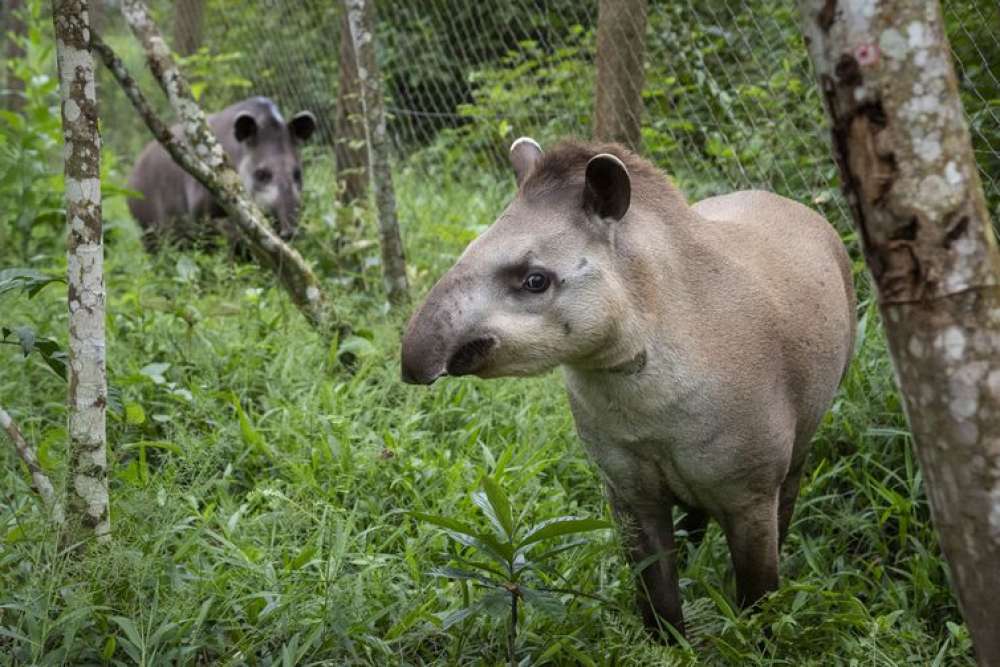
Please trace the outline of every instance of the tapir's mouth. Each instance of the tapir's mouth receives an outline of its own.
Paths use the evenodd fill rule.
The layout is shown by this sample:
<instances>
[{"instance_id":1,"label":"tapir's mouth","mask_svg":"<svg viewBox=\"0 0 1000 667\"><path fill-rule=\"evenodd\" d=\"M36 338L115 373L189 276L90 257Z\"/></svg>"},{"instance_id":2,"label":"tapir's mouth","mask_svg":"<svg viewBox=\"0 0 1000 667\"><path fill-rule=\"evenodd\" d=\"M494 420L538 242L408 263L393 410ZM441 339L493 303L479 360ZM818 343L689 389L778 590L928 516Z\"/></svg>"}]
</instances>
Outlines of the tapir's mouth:
<instances>
[{"instance_id":1,"label":"tapir's mouth","mask_svg":"<svg viewBox=\"0 0 1000 667\"><path fill-rule=\"evenodd\" d=\"M485 368L489 360L490 354L497 346L497 339L491 336L483 336L462 343L447 357L447 361L442 365L440 361L436 363L428 363L431 359L414 358L413 352L418 350L408 349L404 344L404 357L402 367L402 378L406 383L415 384L430 385L440 378L446 376L459 376L477 374Z\"/></svg>"},{"instance_id":2,"label":"tapir's mouth","mask_svg":"<svg viewBox=\"0 0 1000 667\"><path fill-rule=\"evenodd\" d=\"M447 374L456 376L473 374L481 370L486 364L490 353L497 344L496 338L490 336L484 336L468 341L461 345L453 352L448 361L445 368Z\"/></svg>"}]
</instances>

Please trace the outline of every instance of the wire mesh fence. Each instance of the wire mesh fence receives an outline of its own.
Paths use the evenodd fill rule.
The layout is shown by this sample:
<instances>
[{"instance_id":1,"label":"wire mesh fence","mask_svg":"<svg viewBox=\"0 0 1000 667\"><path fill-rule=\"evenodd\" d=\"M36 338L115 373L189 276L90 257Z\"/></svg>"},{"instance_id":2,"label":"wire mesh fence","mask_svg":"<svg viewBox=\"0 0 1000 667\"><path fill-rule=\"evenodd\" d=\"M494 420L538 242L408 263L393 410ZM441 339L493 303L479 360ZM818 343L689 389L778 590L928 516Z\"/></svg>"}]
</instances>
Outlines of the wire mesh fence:
<instances>
[{"instance_id":1,"label":"wire mesh fence","mask_svg":"<svg viewBox=\"0 0 1000 667\"><path fill-rule=\"evenodd\" d=\"M636 109L642 153L673 175L692 200L737 188L767 188L816 206L839 224L847 224L847 211L837 191L837 172L830 155L827 123L800 32L795 2L763 0L651 0L638 27L643 39L611 37L605 47L641 55L641 106ZM544 144L563 136L592 137L595 132L595 97L598 75L598 0L512 0L508 2L469 2L465 0L379 0L376 44L385 82L389 129L398 160L420 156L440 177L461 178L472 170L506 171L506 149L516 136L532 135ZM328 0L186 0L157 6L163 25L174 25L175 43L187 55L186 64L209 110L255 93L271 96L288 114L307 107L316 114L325 144L344 139L344 79L342 4ZM1000 23L1000 7L991 0L944 0L943 5L974 143L992 213L1000 206L1000 42L995 29ZM647 7L645 1L621 0L619 7ZM116 1L107 0L105 10L110 14Z\"/></svg>"}]
</instances>

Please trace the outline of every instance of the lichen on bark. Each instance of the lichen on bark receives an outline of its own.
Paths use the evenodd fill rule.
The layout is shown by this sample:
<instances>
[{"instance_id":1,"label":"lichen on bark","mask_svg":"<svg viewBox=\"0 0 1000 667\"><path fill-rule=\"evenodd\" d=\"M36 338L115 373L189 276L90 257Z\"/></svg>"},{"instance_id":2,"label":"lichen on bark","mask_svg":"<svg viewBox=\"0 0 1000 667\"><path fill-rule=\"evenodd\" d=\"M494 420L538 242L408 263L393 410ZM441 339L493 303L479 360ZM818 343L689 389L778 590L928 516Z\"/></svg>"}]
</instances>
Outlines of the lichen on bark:
<instances>
[{"instance_id":1,"label":"lichen on bark","mask_svg":"<svg viewBox=\"0 0 1000 667\"><path fill-rule=\"evenodd\" d=\"M968 624L981 665L1000 665L1000 634L995 631L1000 613L1000 419L1000 257L986 208L937 1L917 0L800 0L805 35L832 123L833 148L868 265L875 280L890 351L925 481L933 518L961 608Z\"/></svg>"},{"instance_id":2,"label":"lichen on bark","mask_svg":"<svg viewBox=\"0 0 1000 667\"><path fill-rule=\"evenodd\" d=\"M53 16L60 83L63 134L65 143L64 159L67 238L69 333L69 407L68 426L70 450L70 475L69 504L73 533L91 529L99 541L110 539L106 422L107 389L105 335L105 288L103 272L103 238L100 185L100 146L94 64L89 48L90 34L87 0L53 0Z\"/></svg>"}]
</instances>

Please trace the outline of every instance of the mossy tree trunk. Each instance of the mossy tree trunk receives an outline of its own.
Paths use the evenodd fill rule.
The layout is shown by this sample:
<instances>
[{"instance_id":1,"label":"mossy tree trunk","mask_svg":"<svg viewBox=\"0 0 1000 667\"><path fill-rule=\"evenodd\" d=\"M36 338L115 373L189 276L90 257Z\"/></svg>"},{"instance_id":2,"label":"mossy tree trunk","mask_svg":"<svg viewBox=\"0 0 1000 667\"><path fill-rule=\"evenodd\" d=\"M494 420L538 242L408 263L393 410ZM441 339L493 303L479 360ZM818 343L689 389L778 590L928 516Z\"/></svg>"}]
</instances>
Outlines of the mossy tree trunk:
<instances>
[{"instance_id":1,"label":"mossy tree trunk","mask_svg":"<svg viewBox=\"0 0 1000 667\"><path fill-rule=\"evenodd\" d=\"M938 3L934 0L871 0L851 3L832 0L800 0L806 38L832 123L834 152L868 265L875 282L894 366L924 477L934 521L962 611L970 629L980 665L1000 665L1000 303L1000 256L987 212Z\"/></svg>"},{"instance_id":2,"label":"mossy tree trunk","mask_svg":"<svg viewBox=\"0 0 1000 667\"><path fill-rule=\"evenodd\" d=\"M599 141L612 141L621 143L638 152L641 145L641 125L643 108L642 91L644 84L644 47L647 17L647 0L599 0L596 65L597 70L594 137Z\"/></svg>"},{"instance_id":3,"label":"mossy tree trunk","mask_svg":"<svg viewBox=\"0 0 1000 667\"><path fill-rule=\"evenodd\" d=\"M53 0L53 19L60 84L61 110L64 140L65 203L68 228L67 260L68 264L69 350L69 482L70 536L74 541L94 535L101 541L110 539L110 524L106 427L107 386L106 365L104 254L101 210L100 145L94 63L89 47L88 0Z\"/></svg>"},{"instance_id":4,"label":"mossy tree trunk","mask_svg":"<svg viewBox=\"0 0 1000 667\"><path fill-rule=\"evenodd\" d=\"M403 247L400 235L390 165L390 147L386 124L380 69L376 57L375 31L376 21L374 0L344 0L356 63L362 105L371 183L378 215L384 287L391 303L400 304L408 299L408 281Z\"/></svg>"},{"instance_id":5,"label":"mossy tree trunk","mask_svg":"<svg viewBox=\"0 0 1000 667\"><path fill-rule=\"evenodd\" d=\"M339 43L339 76L334 126L336 171L341 203L345 205L367 200L369 169L360 85L347 10L341 12Z\"/></svg>"}]
</instances>

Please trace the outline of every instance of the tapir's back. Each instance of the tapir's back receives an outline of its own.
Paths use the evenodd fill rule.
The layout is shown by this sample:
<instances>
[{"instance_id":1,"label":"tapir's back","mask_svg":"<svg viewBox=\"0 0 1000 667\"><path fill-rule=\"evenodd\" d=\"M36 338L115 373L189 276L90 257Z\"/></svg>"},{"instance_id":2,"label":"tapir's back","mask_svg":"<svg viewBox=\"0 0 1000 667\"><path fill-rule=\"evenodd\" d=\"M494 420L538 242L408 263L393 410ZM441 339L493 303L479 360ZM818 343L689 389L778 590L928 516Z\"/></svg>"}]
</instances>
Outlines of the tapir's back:
<instances>
[{"instance_id":1,"label":"tapir's back","mask_svg":"<svg viewBox=\"0 0 1000 667\"><path fill-rule=\"evenodd\" d=\"M737 331L742 354L759 342L761 353L771 350L769 363L781 363L780 373L800 410L811 415L799 414L799 423L807 422L810 432L830 404L832 393L850 362L856 325L855 302L850 259L836 231L820 214L794 201L765 191L743 191L699 201L692 208L703 219L706 244L714 245L717 275L729 275L739 293L754 295L752 299L726 296L726 290L714 292L722 299L731 298L728 336ZM763 370L754 363L747 371L757 374Z\"/></svg>"},{"instance_id":2,"label":"tapir's back","mask_svg":"<svg viewBox=\"0 0 1000 667\"><path fill-rule=\"evenodd\" d=\"M714 245L723 261L731 261L780 293L790 295L801 289L817 307L825 307L845 314L850 332L849 347L853 340L855 300L850 259L839 236L829 222L812 209L790 199L766 191L750 190L713 197L694 204L691 208L709 223L712 232L706 238ZM819 293L809 295L812 289Z\"/></svg>"}]
</instances>

